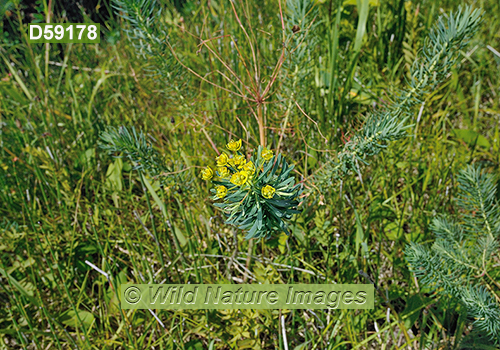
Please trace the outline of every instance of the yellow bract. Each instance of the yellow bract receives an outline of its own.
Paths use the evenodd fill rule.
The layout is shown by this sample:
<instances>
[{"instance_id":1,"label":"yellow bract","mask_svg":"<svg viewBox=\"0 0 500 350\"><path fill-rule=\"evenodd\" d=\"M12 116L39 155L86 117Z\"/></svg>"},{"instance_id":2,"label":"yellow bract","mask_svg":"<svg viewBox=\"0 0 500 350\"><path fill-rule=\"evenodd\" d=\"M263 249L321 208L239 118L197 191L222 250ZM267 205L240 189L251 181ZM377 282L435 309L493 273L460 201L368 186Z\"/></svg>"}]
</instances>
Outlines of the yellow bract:
<instances>
[{"instance_id":1,"label":"yellow bract","mask_svg":"<svg viewBox=\"0 0 500 350\"><path fill-rule=\"evenodd\" d=\"M273 151L270 150L266 148L264 148L261 153L261 157L265 160L267 161L271 159L273 156Z\"/></svg>"},{"instance_id":2,"label":"yellow bract","mask_svg":"<svg viewBox=\"0 0 500 350\"><path fill-rule=\"evenodd\" d=\"M217 186L216 189L216 194L218 198L224 198L226 195L228 190L227 189L225 186Z\"/></svg>"},{"instance_id":3,"label":"yellow bract","mask_svg":"<svg viewBox=\"0 0 500 350\"><path fill-rule=\"evenodd\" d=\"M225 146L231 151L237 151L241 148L242 142L241 138L240 140L236 141L232 140Z\"/></svg>"},{"instance_id":4,"label":"yellow bract","mask_svg":"<svg viewBox=\"0 0 500 350\"><path fill-rule=\"evenodd\" d=\"M232 183L238 186L242 186L248 179L249 174L248 172L243 170L232 175L230 181Z\"/></svg>"},{"instance_id":5,"label":"yellow bract","mask_svg":"<svg viewBox=\"0 0 500 350\"><path fill-rule=\"evenodd\" d=\"M218 167L218 171L219 177L224 178L228 177L230 174L229 170L225 167Z\"/></svg>"},{"instance_id":6,"label":"yellow bract","mask_svg":"<svg viewBox=\"0 0 500 350\"><path fill-rule=\"evenodd\" d=\"M217 165L218 166L225 166L228 162L229 158L227 154L223 153L220 156L216 157Z\"/></svg>"},{"instance_id":7,"label":"yellow bract","mask_svg":"<svg viewBox=\"0 0 500 350\"><path fill-rule=\"evenodd\" d=\"M252 161L250 161L243 166L243 170L247 171L250 175L254 174L256 169L255 170L255 166Z\"/></svg>"},{"instance_id":8,"label":"yellow bract","mask_svg":"<svg viewBox=\"0 0 500 350\"><path fill-rule=\"evenodd\" d=\"M242 155L238 155L228 160L228 163L232 166L236 168L242 168L245 163L245 157Z\"/></svg>"},{"instance_id":9,"label":"yellow bract","mask_svg":"<svg viewBox=\"0 0 500 350\"><path fill-rule=\"evenodd\" d=\"M267 185L263 187L261 191L263 197L269 199L273 198L274 195L276 190L272 187L273 186Z\"/></svg>"},{"instance_id":10,"label":"yellow bract","mask_svg":"<svg viewBox=\"0 0 500 350\"><path fill-rule=\"evenodd\" d=\"M201 174L203 179L206 180L210 180L213 176L213 171L208 165L207 168L202 171Z\"/></svg>"}]
</instances>

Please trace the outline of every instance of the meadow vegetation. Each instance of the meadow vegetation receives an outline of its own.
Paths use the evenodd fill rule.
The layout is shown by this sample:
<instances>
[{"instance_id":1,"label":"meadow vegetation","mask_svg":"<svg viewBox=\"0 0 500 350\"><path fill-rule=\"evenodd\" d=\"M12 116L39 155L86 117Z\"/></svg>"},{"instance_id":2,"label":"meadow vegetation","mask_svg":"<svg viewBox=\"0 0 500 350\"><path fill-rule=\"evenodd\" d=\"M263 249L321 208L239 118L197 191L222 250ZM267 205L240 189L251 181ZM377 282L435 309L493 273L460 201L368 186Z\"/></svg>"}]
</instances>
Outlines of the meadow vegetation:
<instances>
[{"instance_id":1,"label":"meadow vegetation","mask_svg":"<svg viewBox=\"0 0 500 350\"><path fill-rule=\"evenodd\" d=\"M101 44L28 44L27 22L70 22L70 12L49 1L22 2L8 1L0 7L3 28L0 46L0 304L0 349L495 349L500 345L498 317L500 294L499 218L500 180L500 4L499 0L464 1L482 12L482 20L468 36L467 45L455 47L454 56L444 56L443 70L429 71L421 50L440 16L445 25L450 12L459 13L456 1L417 0L217 1L157 2L127 0L103 3L93 8L79 7L80 22L101 22ZM374 310L120 310L117 287L122 283L373 283L376 288ZM289 174L300 187L288 224L265 239L260 226L249 237L254 222L225 223L227 217L216 204L222 192L201 177L207 164L214 166L229 142L242 139L241 155L256 155L265 147L294 167ZM375 121L387 122L387 136L369 144L367 130L378 131ZM407 104L400 97L425 77L428 84ZM460 288L443 283L443 278L460 281ZM488 311L493 321L480 323ZM262 196L275 194L267 187ZM431 269L432 277L418 271Z\"/></svg>"}]
</instances>

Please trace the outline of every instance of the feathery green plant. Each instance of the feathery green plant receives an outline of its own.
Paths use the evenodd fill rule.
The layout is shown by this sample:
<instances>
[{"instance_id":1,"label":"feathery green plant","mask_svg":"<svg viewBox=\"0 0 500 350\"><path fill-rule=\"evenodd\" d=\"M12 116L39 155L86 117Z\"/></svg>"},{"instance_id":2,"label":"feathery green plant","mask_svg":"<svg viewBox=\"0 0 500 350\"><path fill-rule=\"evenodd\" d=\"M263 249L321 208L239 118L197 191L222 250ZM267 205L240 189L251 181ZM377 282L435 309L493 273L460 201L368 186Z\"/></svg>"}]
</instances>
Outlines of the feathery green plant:
<instances>
[{"instance_id":1,"label":"feathery green plant","mask_svg":"<svg viewBox=\"0 0 500 350\"><path fill-rule=\"evenodd\" d=\"M181 91L185 93L188 81L188 75L183 74L183 69L171 51L168 42L169 32L164 23L158 20L162 10L155 0L114 0L113 6L119 16L129 22L131 28L124 30L136 51L136 55L152 59L152 65L147 68L148 73L158 80L163 87L162 90L167 98L183 98Z\"/></svg>"},{"instance_id":2,"label":"feathery green plant","mask_svg":"<svg viewBox=\"0 0 500 350\"><path fill-rule=\"evenodd\" d=\"M393 102L388 105L383 109L374 111L368 118L363 128L347 142L335 159L327 161L316 176L316 183L321 186L331 185L333 181L338 180L352 170L360 173L360 163L368 164L366 158L377 154L386 147L388 142L395 141L407 136L407 130L412 125L405 125L412 116L413 107L421 102L424 95L445 80L457 59L459 53L467 44L477 30L481 21L482 11L466 5L465 9L460 6L457 13L452 13L448 16L440 16L437 22L426 39L422 51L413 64L411 71L411 77L408 82L409 88L396 95Z\"/></svg>"},{"instance_id":3,"label":"feathery green plant","mask_svg":"<svg viewBox=\"0 0 500 350\"><path fill-rule=\"evenodd\" d=\"M128 128L121 126L119 128L109 127L100 136L99 146L110 154L116 155L116 153L121 153L120 157L125 156L133 165L132 169L147 173L152 177L160 181L160 183L167 186L171 186L176 190L180 189L184 190L189 189L193 179L189 176L187 171L183 171L183 165L178 162L170 162L164 157L147 142L146 137L143 132L137 132L134 127Z\"/></svg>"},{"instance_id":4,"label":"feathery green plant","mask_svg":"<svg viewBox=\"0 0 500 350\"><path fill-rule=\"evenodd\" d=\"M311 74L313 58L316 51L315 46L319 43L319 38L316 34L316 30L320 23L318 19L318 9L314 1L291 0L287 0L286 5L286 29L287 37L286 41L290 49L289 54L283 65L283 74L285 72L283 96L303 96L305 101L307 98L304 91L300 91L300 95L296 93L297 89L306 88L310 85L305 83L305 81L311 79ZM299 86L296 85L300 82Z\"/></svg>"},{"instance_id":5,"label":"feathery green plant","mask_svg":"<svg viewBox=\"0 0 500 350\"><path fill-rule=\"evenodd\" d=\"M287 0L286 5L286 33L287 37L285 41L289 49L287 59L284 60L281 72L282 88L277 93L278 100L287 101L286 109L282 124L282 128L286 127L295 103L302 104L309 99L309 90L312 85L307 83L312 81L313 59L316 52L315 47L319 43L319 38L316 34L319 22L317 18L319 11L314 1L308 0L304 1L300 0Z\"/></svg>"},{"instance_id":6,"label":"feathery green plant","mask_svg":"<svg viewBox=\"0 0 500 350\"><path fill-rule=\"evenodd\" d=\"M461 215L457 220L444 216L435 218L430 229L436 234L436 240L430 249L420 244L412 242L406 247L405 254L410 268L424 285L442 294L447 294L460 301L467 309L477 331L487 334L500 346L500 308L498 302L500 298L500 284L491 275L493 271L493 256L498 253L500 233L500 206L495 196L496 191L494 177L481 171L479 167L469 166L461 171L458 177L460 196L457 202Z\"/></svg>"}]
</instances>

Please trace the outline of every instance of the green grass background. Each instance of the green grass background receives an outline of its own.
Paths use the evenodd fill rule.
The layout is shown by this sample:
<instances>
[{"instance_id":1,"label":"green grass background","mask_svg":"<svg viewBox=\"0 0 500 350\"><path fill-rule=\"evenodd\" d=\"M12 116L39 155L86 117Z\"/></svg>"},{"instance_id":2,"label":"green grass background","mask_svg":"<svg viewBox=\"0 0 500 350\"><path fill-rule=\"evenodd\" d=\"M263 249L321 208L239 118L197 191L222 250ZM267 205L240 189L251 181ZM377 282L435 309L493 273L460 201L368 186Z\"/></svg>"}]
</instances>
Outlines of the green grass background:
<instances>
[{"instance_id":1,"label":"green grass background","mask_svg":"<svg viewBox=\"0 0 500 350\"><path fill-rule=\"evenodd\" d=\"M113 13L109 3L80 10L83 19L101 21L101 44L27 44L27 21L67 21L67 13L49 10L51 2L36 1L34 6L9 2L4 6L0 55L0 304L0 349L410 349L495 348L464 341L472 330L461 305L423 289L408 270L402 252L407 241L433 242L428 226L438 213L453 213L452 200L456 191L455 176L467 163L481 163L497 175L500 157L500 1L466 1L485 10L483 26L460 56L447 81L423 97L424 103L417 109L407 138L394 144L361 169L361 178L354 173L330 188L314 188L311 176L362 124L368 112L390 100L393 93L405 87L405 79L427 33L439 15L458 8L455 1L368 1L318 2L315 34L310 37L310 62L300 67L302 75L293 74L293 64L284 67L265 106L266 144L276 151L276 146L296 168L296 176L311 191L303 200L303 212L291 221L292 236L249 244L242 233L224 224L224 218L209 198L209 185L198 177L203 166L210 164L231 138L241 138L248 152L259 145L259 128L246 102L180 69L177 75L154 75L154 66L169 60L167 53L156 60L138 56L123 30L129 25ZM120 310L116 287L123 283L371 283L378 285L374 310L152 310ZM183 63L228 90L233 85L218 73L225 68L195 37L211 38L230 33L238 38L242 54L250 63L251 51L227 1L203 1L163 5L162 21L169 29L169 37ZM122 125L144 130L150 143L170 162L184 165L185 182L163 187L150 178L141 179L128 161L114 158L98 147L99 134L107 127ZM258 65L263 83L270 77L281 52L281 25L276 1L236 2L236 10L246 9L260 55ZM242 78L246 74L227 36L209 42ZM108 274L108 278L84 262L88 261ZM301 107L288 110L293 97ZM357 34L357 27L364 24L367 31ZM499 280L498 253L495 277Z\"/></svg>"}]
</instances>

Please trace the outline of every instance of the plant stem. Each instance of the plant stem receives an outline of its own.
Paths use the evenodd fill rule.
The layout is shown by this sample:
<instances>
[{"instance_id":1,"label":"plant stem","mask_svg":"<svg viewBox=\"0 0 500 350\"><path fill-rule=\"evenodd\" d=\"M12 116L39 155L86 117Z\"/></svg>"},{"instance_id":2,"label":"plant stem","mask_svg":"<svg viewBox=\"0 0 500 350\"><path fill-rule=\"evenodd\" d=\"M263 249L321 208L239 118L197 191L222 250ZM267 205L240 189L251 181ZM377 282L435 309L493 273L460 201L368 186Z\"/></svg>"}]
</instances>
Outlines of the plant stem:
<instances>
[{"instance_id":1,"label":"plant stem","mask_svg":"<svg viewBox=\"0 0 500 350\"><path fill-rule=\"evenodd\" d=\"M259 133L260 139L260 143L264 148L266 145L265 130L264 125L264 121L262 109L264 105L260 104L257 107L258 121Z\"/></svg>"}]
</instances>

